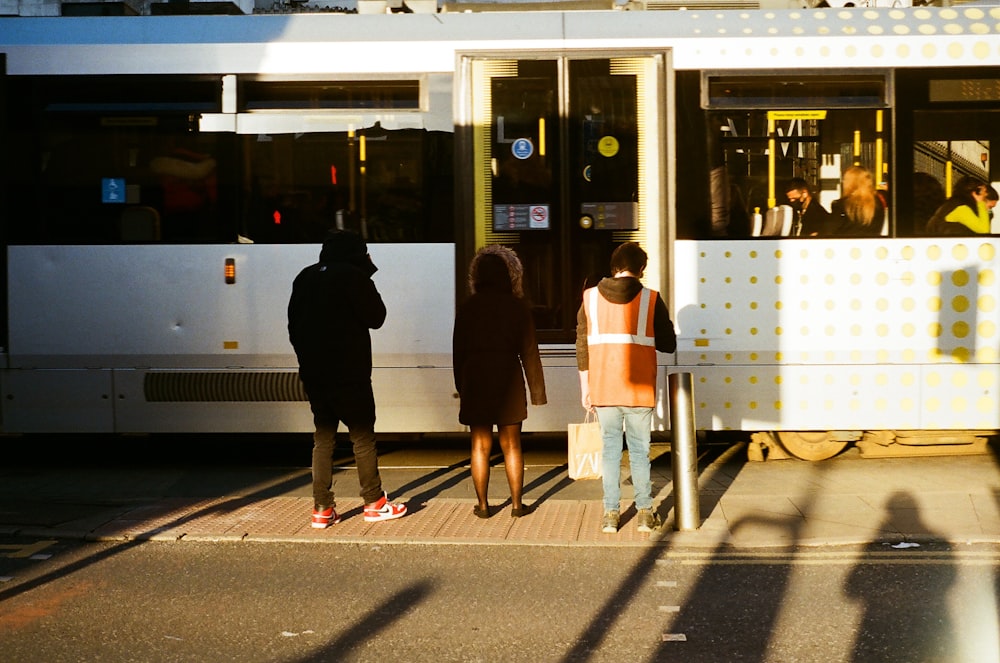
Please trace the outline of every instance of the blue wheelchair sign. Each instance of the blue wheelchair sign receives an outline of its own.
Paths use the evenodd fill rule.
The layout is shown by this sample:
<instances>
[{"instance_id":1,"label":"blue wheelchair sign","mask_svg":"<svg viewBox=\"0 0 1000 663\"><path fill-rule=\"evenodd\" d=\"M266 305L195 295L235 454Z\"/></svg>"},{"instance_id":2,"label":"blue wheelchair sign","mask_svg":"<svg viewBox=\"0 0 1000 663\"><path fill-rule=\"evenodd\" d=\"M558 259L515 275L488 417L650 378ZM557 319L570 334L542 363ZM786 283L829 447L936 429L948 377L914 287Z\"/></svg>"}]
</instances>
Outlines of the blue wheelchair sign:
<instances>
[{"instance_id":1,"label":"blue wheelchair sign","mask_svg":"<svg viewBox=\"0 0 1000 663\"><path fill-rule=\"evenodd\" d=\"M511 148L512 153L515 158L523 160L529 158L533 153L533 145L531 140L527 138L520 138L513 141Z\"/></svg>"}]
</instances>

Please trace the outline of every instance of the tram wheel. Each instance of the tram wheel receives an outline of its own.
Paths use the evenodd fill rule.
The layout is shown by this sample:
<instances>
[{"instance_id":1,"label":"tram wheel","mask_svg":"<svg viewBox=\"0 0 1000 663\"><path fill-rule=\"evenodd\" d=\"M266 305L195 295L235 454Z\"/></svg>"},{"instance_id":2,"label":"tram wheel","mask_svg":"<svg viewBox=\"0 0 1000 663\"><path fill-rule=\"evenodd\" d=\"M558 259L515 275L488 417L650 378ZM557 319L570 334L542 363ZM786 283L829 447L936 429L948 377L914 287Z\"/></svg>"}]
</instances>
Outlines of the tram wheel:
<instances>
[{"instance_id":1,"label":"tram wheel","mask_svg":"<svg viewBox=\"0 0 1000 663\"><path fill-rule=\"evenodd\" d=\"M803 460L815 461L828 459L838 455L850 442L833 439L829 432L823 431L800 432L796 431L781 431L776 433L779 443L790 455Z\"/></svg>"}]
</instances>

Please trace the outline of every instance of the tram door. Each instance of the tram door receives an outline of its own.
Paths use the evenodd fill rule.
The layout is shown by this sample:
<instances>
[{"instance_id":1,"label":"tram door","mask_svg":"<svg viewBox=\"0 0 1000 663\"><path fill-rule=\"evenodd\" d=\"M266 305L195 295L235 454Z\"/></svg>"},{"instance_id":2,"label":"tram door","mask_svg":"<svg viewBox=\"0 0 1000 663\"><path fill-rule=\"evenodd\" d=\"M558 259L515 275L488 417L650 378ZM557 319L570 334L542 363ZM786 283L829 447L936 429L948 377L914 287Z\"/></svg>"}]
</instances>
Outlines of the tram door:
<instances>
[{"instance_id":1,"label":"tram door","mask_svg":"<svg viewBox=\"0 0 1000 663\"><path fill-rule=\"evenodd\" d=\"M610 255L617 244L631 240L642 244L651 258L644 281L652 288L661 289L665 265L668 151L665 106L665 53L621 56L575 54L521 59L466 57L462 67L463 98L468 101L464 138L459 145L470 167L464 189L467 195L461 217L467 241L459 254L459 270L464 269L475 250L487 244L504 244L514 249L525 264L524 293L532 307L540 341L548 343L571 343L575 337L576 315L584 289L608 274Z\"/></svg>"}]
</instances>

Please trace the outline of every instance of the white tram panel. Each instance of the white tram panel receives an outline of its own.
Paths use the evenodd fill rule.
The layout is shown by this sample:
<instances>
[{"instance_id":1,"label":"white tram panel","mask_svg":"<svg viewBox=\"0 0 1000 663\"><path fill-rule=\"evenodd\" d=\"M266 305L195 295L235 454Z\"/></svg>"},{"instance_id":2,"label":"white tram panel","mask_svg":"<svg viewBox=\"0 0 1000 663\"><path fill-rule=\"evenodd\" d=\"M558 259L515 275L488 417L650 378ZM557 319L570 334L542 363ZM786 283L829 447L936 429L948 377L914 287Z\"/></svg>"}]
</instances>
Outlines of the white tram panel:
<instances>
[{"instance_id":1,"label":"white tram panel","mask_svg":"<svg viewBox=\"0 0 1000 663\"><path fill-rule=\"evenodd\" d=\"M821 240L714 242L678 241L675 247L675 294L680 335L677 364L694 372L699 428L791 430L840 429L994 429L1000 427L1000 311L997 306L998 243L995 238L925 239Z\"/></svg>"},{"instance_id":2,"label":"white tram panel","mask_svg":"<svg viewBox=\"0 0 1000 663\"><path fill-rule=\"evenodd\" d=\"M10 361L12 367L131 367L151 365L197 367L260 366L296 366L287 336L286 313L293 279L302 268L319 260L320 245L227 244L223 245L65 246L10 246L9 251L10 299ZM379 270L373 277L389 310L385 325L373 333L373 350L377 366L450 364L453 311L454 248L449 244L371 244L369 250ZM224 283L225 259L235 259L235 284Z\"/></svg>"},{"instance_id":3,"label":"white tram panel","mask_svg":"<svg viewBox=\"0 0 1000 663\"><path fill-rule=\"evenodd\" d=\"M113 419L115 431L213 430L238 423L247 430L307 430L312 424L304 403L146 401L144 384L147 372L185 373L202 377L213 369L236 373L298 370L287 336L287 306L293 279L303 267L318 260L320 245L230 245L66 246L13 246L9 248L10 313L9 366L3 377L5 427L9 430L49 430L54 420L64 427L103 431ZM368 247L379 270L374 277L389 311L384 326L372 333L374 373L380 430L448 430L458 427L451 363L451 333L454 316L454 247L449 244L372 245ZM236 283L224 283L225 259L235 259ZM79 396L51 401L68 383ZM30 404L50 402L48 411Z\"/></svg>"},{"instance_id":4,"label":"white tram panel","mask_svg":"<svg viewBox=\"0 0 1000 663\"><path fill-rule=\"evenodd\" d=\"M914 66L980 66L996 59L999 7L958 7L909 9L703 10L656 12L511 12L374 15L285 15L173 17L107 17L88 21L84 31L76 19L17 18L0 20L0 50L8 54L8 74L142 74L381 75L394 76L406 73L454 73L457 52L483 51L514 53L562 49L671 48L676 69L829 68L834 61L839 68Z\"/></svg>"}]
</instances>

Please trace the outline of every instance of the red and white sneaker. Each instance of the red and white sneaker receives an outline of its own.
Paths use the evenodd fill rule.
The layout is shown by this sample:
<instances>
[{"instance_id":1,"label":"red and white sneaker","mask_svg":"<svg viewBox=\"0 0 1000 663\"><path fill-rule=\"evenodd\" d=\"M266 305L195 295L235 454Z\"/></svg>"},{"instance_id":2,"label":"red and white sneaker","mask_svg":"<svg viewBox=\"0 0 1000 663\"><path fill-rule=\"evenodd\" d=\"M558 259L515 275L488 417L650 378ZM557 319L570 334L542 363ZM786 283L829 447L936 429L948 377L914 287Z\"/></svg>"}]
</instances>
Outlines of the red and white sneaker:
<instances>
[{"instance_id":1,"label":"red and white sneaker","mask_svg":"<svg viewBox=\"0 0 1000 663\"><path fill-rule=\"evenodd\" d=\"M320 508L314 507L312 514L311 527L321 529L340 522L339 516L333 507Z\"/></svg>"},{"instance_id":2,"label":"red and white sneaker","mask_svg":"<svg viewBox=\"0 0 1000 663\"><path fill-rule=\"evenodd\" d=\"M401 517L406 514L406 506L402 504L389 502L385 493L377 502L364 505L364 520L370 522L389 520Z\"/></svg>"}]
</instances>

